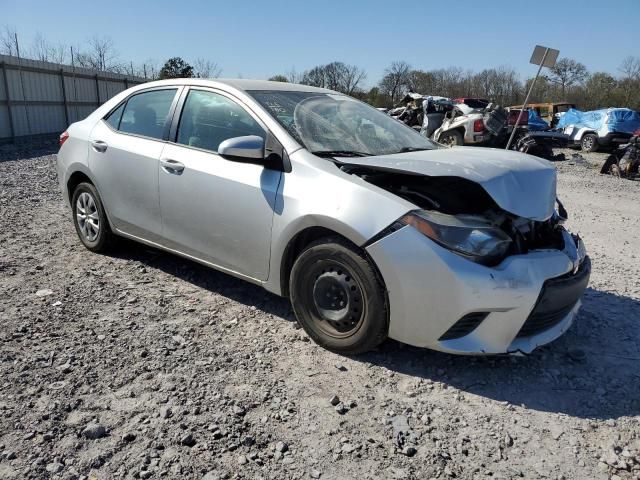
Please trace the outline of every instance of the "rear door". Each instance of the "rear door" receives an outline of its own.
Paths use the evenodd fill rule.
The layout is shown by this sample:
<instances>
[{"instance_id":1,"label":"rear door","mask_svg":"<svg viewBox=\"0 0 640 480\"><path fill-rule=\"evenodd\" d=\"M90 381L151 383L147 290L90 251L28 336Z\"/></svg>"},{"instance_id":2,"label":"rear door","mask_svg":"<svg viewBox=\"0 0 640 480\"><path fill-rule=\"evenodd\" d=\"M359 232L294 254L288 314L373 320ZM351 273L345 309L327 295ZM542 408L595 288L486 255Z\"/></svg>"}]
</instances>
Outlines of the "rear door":
<instances>
[{"instance_id":1,"label":"rear door","mask_svg":"<svg viewBox=\"0 0 640 480\"><path fill-rule=\"evenodd\" d=\"M158 169L159 159L169 132L171 113L177 99L178 87L149 89L132 95L97 124L91 132L89 150L89 166L95 177L98 189L113 226L120 231L155 242L159 241L162 228L158 192Z\"/></svg>"},{"instance_id":2,"label":"rear door","mask_svg":"<svg viewBox=\"0 0 640 480\"><path fill-rule=\"evenodd\" d=\"M268 274L272 224L276 195L282 172L266 169L263 165L225 159L216 153L219 145L225 139L255 134L266 140L268 131L258 118L236 99L222 92L192 87L187 92L179 119L174 141L167 144L162 154L159 169L159 192L165 242L170 247L197 258L252 278L264 280Z\"/></svg>"}]
</instances>

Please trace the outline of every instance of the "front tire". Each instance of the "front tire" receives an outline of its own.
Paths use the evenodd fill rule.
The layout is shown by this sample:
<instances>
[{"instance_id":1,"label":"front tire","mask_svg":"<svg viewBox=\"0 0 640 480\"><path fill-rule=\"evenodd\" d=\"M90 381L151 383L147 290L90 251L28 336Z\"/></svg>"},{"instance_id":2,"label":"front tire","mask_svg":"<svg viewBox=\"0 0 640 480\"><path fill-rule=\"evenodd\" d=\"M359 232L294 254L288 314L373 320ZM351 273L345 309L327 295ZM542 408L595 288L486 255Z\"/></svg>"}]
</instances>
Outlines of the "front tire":
<instances>
[{"instance_id":1,"label":"front tire","mask_svg":"<svg viewBox=\"0 0 640 480\"><path fill-rule=\"evenodd\" d=\"M581 140L581 149L586 152L596 152L599 147L597 136L594 134L585 134Z\"/></svg>"},{"instance_id":2,"label":"front tire","mask_svg":"<svg viewBox=\"0 0 640 480\"><path fill-rule=\"evenodd\" d=\"M84 246L91 251L96 252L104 252L112 245L113 238L103 206L99 195L95 187L91 183L84 182L77 185L73 193L71 204L72 207L73 219L77 234Z\"/></svg>"},{"instance_id":3,"label":"front tire","mask_svg":"<svg viewBox=\"0 0 640 480\"><path fill-rule=\"evenodd\" d=\"M388 305L386 292L375 269L362 252L349 242L339 237L327 237L313 243L301 253L294 263L290 278L290 295L293 308L300 325L316 343L329 350L342 354L351 355L366 352L376 347L387 338L388 328Z\"/></svg>"}]
</instances>

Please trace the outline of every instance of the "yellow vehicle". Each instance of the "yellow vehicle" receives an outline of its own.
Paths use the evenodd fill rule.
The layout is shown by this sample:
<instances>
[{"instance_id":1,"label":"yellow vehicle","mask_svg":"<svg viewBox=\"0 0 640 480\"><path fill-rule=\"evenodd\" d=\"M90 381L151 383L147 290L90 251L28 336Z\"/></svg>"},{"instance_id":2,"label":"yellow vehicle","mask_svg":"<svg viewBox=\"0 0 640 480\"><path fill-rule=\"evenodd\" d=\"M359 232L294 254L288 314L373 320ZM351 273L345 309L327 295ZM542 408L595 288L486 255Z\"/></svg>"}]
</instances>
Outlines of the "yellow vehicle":
<instances>
[{"instance_id":1,"label":"yellow vehicle","mask_svg":"<svg viewBox=\"0 0 640 480\"><path fill-rule=\"evenodd\" d=\"M565 112L572 108L576 108L575 104L564 102L560 102L556 103L536 103L528 104L527 107L536 111L539 116L553 127L557 122L559 116L556 116L556 114ZM510 108L521 109L522 105L511 106Z\"/></svg>"}]
</instances>

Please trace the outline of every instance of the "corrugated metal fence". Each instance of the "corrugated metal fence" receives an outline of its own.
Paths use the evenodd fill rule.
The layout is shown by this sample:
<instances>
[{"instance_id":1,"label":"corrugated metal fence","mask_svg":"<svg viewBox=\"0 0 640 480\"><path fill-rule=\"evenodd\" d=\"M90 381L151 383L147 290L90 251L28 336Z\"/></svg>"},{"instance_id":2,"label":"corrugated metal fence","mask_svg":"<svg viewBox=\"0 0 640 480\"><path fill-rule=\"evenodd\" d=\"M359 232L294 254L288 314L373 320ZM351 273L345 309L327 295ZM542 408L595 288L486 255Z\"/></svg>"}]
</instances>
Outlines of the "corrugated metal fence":
<instances>
[{"instance_id":1,"label":"corrugated metal fence","mask_svg":"<svg viewBox=\"0 0 640 480\"><path fill-rule=\"evenodd\" d=\"M38 136L58 134L65 130L68 125L84 118L108 99L131 86L145 82L144 78L82 68L76 68L72 66L19 58L11 56L0 55L0 143Z\"/></svg>"}]
</instances>

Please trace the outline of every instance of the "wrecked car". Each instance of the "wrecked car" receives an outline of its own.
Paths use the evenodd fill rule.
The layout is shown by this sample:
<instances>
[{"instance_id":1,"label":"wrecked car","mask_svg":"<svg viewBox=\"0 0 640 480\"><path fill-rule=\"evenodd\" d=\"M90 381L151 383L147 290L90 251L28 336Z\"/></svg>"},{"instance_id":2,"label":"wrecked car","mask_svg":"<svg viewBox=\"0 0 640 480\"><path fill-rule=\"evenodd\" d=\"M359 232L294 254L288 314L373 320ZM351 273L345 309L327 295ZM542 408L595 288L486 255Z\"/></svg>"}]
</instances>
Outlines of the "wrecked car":
<instances>
[{"instance_id":1,"label":"wrecked car","mask_svg":"<svg viewBox=\"0 0 640 480\"><path fill-rule=\"evenodd\" d=\"M628 144L620 146L619 148L609 155L602 167L600 173L605 174L610 174L619 177L628 178L637 176L640 172L640 129L638 129L630 139Z\"/></svg>"},{"instance_id":2,"label":"wrecked car","mask_svg":"<svg viewBox=\"0 0 640 480\"><path fill-rule=\"evenodd\" d=\"M490 104L483 108L473 108L465 104L457 104L445 114L441 124L433 133L432 138L436 141L446 146L467 145L477 145L498 146L507 137L516 120L515 116L498 105ZM519 121L523 125L526 121L526 116Z\"/></svg>"},{"instance_id":3,"label":"wrecked car","mask_svg":"<svg viewBox=\"0 0 640 480\"><path fill-rule=\"evenodd\" d=\"M519 128L514 138L511 148L518 151L550 160L564 160L564 154L555 155L553 149L556 148L566 148L568 144L569 139L568 135L558 131L552 130L548 124L543 120L540 117L534 109L528 109L527 114L528 119L526 128Z\"/></svg>"},{"instance_id":4,"label":"wrecked car","mask_svg":"<svg viewBox=\"0 0 640 480\"><path fill-rule=\"evenodd\" d=\"M570 144L580 146L583 151L594 152L603 147L615 146L628 142L634 131L640 128L640 113L627 108L609 108L585 112L575 109L569 109L559 120L556 127L569 136Z\"/></svg>"},{"instance_id":5,"label":"wrecked car","mask_svg":"<svg viewBox=\"0 0 640 480\"><path fill-rule=\"evenodd\" d=\"M589 278L590 262L581 239L564 228L565 211L556 198L556 170L548 162L522 153L472 148L443 148L389 116L353 98L325 89L277 82L242 80L172 79L141 84L120 93L62 134L57 164L60 186L81 243L91 251L105 251L116 234L194 260L289 298L301 327L319 344L338 353L353 354L370 350L388 337L413 345L462 354L526 353L559 337L573 322Z\"/></svg>"},{"instance_id":6,"label":"wrecked car","mask_svg":"<svg viewBox=\"0 0 640 480\"><path fill-rule=\"evenodd\" d=\"M446 112L450 111L454 107L454 102L450 99L445 97L424 95L410 91L394 108L390 109L386 112L393 118L420 132L429 139L435 130L441 125Z\"/></svg>"}]
</instances>

